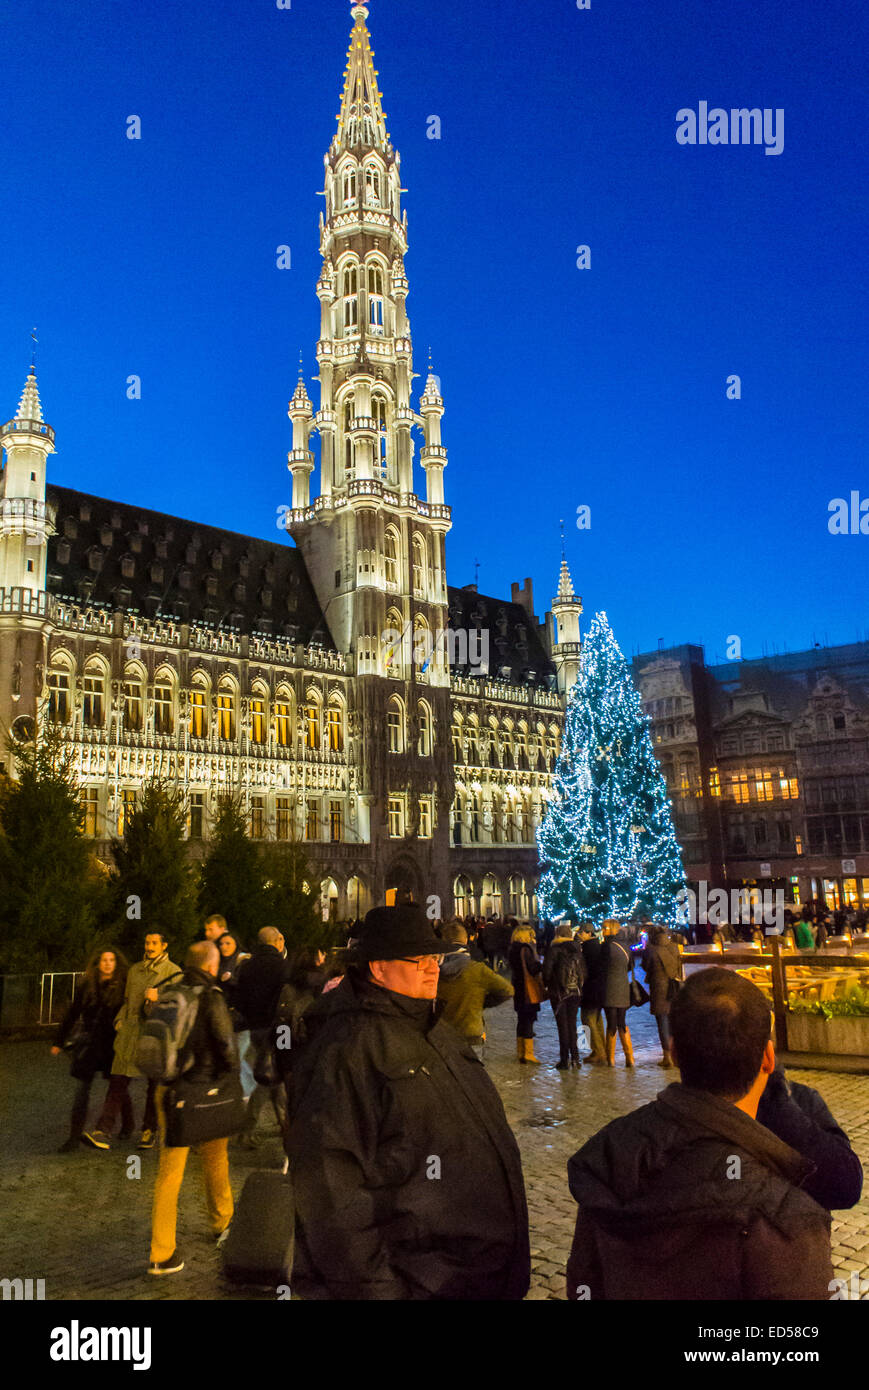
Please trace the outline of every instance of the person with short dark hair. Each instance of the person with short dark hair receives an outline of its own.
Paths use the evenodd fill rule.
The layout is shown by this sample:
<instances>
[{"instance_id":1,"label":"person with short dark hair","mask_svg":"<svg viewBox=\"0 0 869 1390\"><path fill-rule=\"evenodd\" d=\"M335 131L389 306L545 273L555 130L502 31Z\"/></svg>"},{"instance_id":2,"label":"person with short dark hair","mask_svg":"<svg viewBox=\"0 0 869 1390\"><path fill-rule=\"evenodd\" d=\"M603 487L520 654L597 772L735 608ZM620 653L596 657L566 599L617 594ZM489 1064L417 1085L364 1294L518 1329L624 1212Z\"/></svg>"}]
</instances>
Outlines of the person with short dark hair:
<instances>
[{"instance_id":1,"label":"person with short dark hair","mask_svg":"<svg viewBox=\"0 0 869 1390\"><path fill-rule=\"evenodd\" d=\"M132 1121L129 1094L130 1080L141 1075L135 1061L137 1046L141 1027L157 997L158 986L170 977L182 973L169 958L167 941L161 930L153 926L145 934L143 960L134 964L128 971L123 1002L114 1023L116 1031L111 1077L106 1098L95 1129L84 1134L85 1140L95 1148L107 1151L111 1146L111 1137L118 1115L122 1120L122 1133L126 1138ZM139 1148L146 1149L154 1147L157 1137L156 1082L148 1079Z\"/></svg>"},{"instance_id":2,"label":"person with short dark hair","mask_svg":"<svg viewBox=\"0 0 869 1390\"><path fill-rule=\"evenodd\" d=\"M683 1080L667 1087L653 1102L604 1126L568 1163L569 1185L579 1209L567 1274L568 1299L764 1300L829 1299L833 1276L829 1214L803 1188L815 1165L757 1121L758 1104L775 1066L770 1004L758 988L733 971L717 967L699 970L688 979L671 1005L672 1051Z\"/></svg>"},{"instance_id":3,"label":"person with short dark hair","mask_svg":"<svg viewBox=\"0 0 869 1390\"><path fill-rule=\"evenodd\" d=\"M582 1069L578 1050L577 1019L586 972L584 959L580 946L574 939L572 928L567 922L557 926L543 963L543 978L548 990L558 1032L560 1056L556 1068L562 1071L571 1067Z\"/></svg>"},{"instance_id":4,"label":"person with short dark hair","mask_svg":"<svg viewBox=\"0 0 869 1390\"><path fill-rule=\"evenodd\" d=\"M679 986L682 969L678 948L665 927L652 927L641 959L650 997L649 1006L656 1023L662 1050L662 1059L658 1065L666 1069L672 1068L671 1035L669 1016L671 1005Z\"/></svg>"},{"instance_id":5,"label":"person with short dark hair","mask_svg":"<svg viewBox=\"0 0 869 1390\"><path fill-rule=\"evenodd\" d=\"M205 919L203 926L203 939L210 941L217 942L227 931L228 926L226 918L220 914L213 914Z\"/></svg>"}]
</instances>

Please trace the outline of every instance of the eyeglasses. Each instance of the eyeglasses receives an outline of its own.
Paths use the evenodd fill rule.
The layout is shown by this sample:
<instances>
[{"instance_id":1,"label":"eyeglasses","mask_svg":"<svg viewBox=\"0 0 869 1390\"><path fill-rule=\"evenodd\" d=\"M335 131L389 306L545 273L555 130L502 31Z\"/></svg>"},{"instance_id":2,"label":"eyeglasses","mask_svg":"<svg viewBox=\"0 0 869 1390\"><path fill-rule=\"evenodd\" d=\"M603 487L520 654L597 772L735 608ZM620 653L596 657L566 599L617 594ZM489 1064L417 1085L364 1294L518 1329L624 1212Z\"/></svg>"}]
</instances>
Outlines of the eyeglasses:
<instances>
[{"instance_id":1,"label":"eyeglasses","mask_svg":"<svg viewBox=\"0 0 869 1390\"><path fill-rule=\"evenodd\" d=\"M407 963L414 964L419 972L425 968L426 962L431 961L440 966L444 958L443 955L434 956L427 955L422 957L408 958L397 958L403 963Z\"/></svg>"}]
</instances>

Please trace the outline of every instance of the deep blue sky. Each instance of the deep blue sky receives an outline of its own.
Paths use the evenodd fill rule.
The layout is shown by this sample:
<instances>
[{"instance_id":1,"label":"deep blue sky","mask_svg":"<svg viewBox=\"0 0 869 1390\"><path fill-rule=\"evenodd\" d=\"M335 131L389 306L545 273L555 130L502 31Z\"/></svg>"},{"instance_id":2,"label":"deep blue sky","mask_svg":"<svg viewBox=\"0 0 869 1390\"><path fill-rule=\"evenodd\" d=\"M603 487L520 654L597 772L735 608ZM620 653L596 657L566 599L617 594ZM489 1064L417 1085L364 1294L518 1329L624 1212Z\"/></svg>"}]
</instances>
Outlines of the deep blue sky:
<instances>
[{"instance_id":1,"label":"deep blue sky","mask_svg":"<svg viewBox=\"0 0 869 1390\"><path fill-rule=\"evenodd\" d=\"M583 12L570 0L371 0L369 20L391 136L400 152L410 226L409 305L418 372L430 343L446 400L447 498L455 513L447 550L451 583L469 583L479 557L481 590L508 595L511 580L533 575L538 614L548 608L558 578L560 517L566 519L568 559L587 614L605 607L624 651L702 640L711 660L736 633L746 655L862 636L869 626L869 538L827 534L828 500L869 489L866 461L865 58L869 36L865 0L745 0L719 7L702 0L596 0ZM277 506L290 500L287 409L301 346L313 401L321 162L333 134L351 19L345 0L296 0L283 12L271 0L21 1L4 15L0 336L0 415L12 415L27 371L30 326L39 325L38 373L46 416L59 434L50 479L88 491L271 538ZM784 153L767 157L761 147L678 146L675 112L698 104L784 108ZM124 122L132 112L143 118L143 140L127 141ZM142 376L143 400L125 399L127 374ZM576 531L577 505L592 506L592 531ZM728 374L742 376L743 400L725 399ZM576 269L577 244L591 244L592 270ZM275 248L291 245L293 270L276 269ZM426 139L428 115L442 117L443 139Z\"/></svg>"}]
</instances>

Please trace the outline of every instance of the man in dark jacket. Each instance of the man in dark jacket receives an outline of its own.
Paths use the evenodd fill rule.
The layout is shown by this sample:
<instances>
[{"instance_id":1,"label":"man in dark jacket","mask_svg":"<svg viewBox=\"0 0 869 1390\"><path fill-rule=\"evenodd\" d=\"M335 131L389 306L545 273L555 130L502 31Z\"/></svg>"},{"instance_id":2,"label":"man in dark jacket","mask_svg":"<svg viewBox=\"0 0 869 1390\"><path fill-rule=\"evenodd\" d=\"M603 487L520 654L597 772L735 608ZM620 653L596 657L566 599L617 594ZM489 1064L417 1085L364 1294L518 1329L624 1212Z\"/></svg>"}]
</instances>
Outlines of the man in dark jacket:
<instances>
[{"instance_id":1,"label":"man in dark jacket","mask_svg":"<svg viewBox=\"0 0 869 1390\"><path fill-rule=\"evenodd\" d=\"M285 938L276 927L266 926L258 932L257 942L249 958L239 966L234 993L234 1003L250 1036L250 1045L247 1059L251 1068L255 1067L258 1055L270 1047L281 991L288 978L288 963L284 956ZM255 1133L260 1115L270 1098L280 1131L285 1130L286 1114L282 1085L266 1087L258 1084L248 1102L248 1111L241 1142L246 1147L256 1147Z\"/></svg>"},{"instance_id":2,"label":"man in dark jacket","mask_svg":"<svg viewBox=\"0 0 869 1390\"><path fill-rule=\"evenodd\" d=\"M294 1105L288 1148L296 1201L296 1253L292 1289L304 1299L421 1300L519 1300L530 1283L528 1218L519 1152L497 1092L478 1059L452 1028L441 1020L436 999L439 960L451 948L436 937L420 907L373 908L366 919L354 962L339 986L316 1001L306 1013L307 1040L294 1065Z\"/></svg>"},{"instance_id":3,"label":"man in dark jacket","mask_svg":"<svg viewBox=\"0 0 869 1390\"><path fill-rule=\"evenodd\" d=\"M802 1188L815 1166L756 1120L758 1104L775 1064L769 1003L754 985L730 970L709 967L693 974L670 1008L674 1058L682 1073L682 1084L669 1085L654 1102L605 1126L568 1162L569 1185L580 1209L566 1276L569 1299L764 1300L828 1300L832 1281L829 1215Z\"/></svg>"},{"instance_id":4,"label":"man in dark jacket","mask_svg":"<svg viewBox=\"0 0 869 1390\"><path fill-rule=\"evenodd\" d=\"M221 957L213 941L200 941L189 947L182 979L183 984L201 990L196 1017L186 1045L186 1059L192 1055L192 1063L170 1089L158 1086L157 1095L161 1143L160 1160L153 1201L150 1275L168 1275L184 1269L184 1263L176 1248L177 1201L190 1148L171 1144L171 1116L167 1135L166 1104L178 1103L199 1082L216 1082L239 1069L233 1026L226 1001L216 981ZM234 1209L229 1177L227 1149L229 1130L225 1136L199 1143L196 1148L202 1163L209 1214L215 1235L219 1238L229 1227Z\"/></svg>"}]
</instances>

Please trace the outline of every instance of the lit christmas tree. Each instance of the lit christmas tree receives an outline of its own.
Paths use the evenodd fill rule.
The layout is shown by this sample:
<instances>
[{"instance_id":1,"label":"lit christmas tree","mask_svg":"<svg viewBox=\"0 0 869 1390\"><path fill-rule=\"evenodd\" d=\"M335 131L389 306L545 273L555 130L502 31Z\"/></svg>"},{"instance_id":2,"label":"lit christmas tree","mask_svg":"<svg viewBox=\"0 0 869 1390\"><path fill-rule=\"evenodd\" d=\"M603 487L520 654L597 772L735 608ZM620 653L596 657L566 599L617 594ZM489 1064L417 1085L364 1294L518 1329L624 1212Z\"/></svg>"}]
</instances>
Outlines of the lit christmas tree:
<instances>
[{"instance_id":1,"label":"lit christmas tree","mask_svg":"<svg viewBox=\"0 0 869 1390\"><path fill-rule=\"evenodd\" d=\"M597 927L605 918L634 919L641 917L664 923L675 923L678 905L675 897L685 885L680 846L676 840L665 780L655 756L647 722L627 663L614 638L604 613L596 614L584 645L579 676L569 696L563 742L555 773L553 795L538 833L538 851L544 869L538 889L541 916L551 919L563 915L592 921Z\"/></svg>"}]
</instances>

